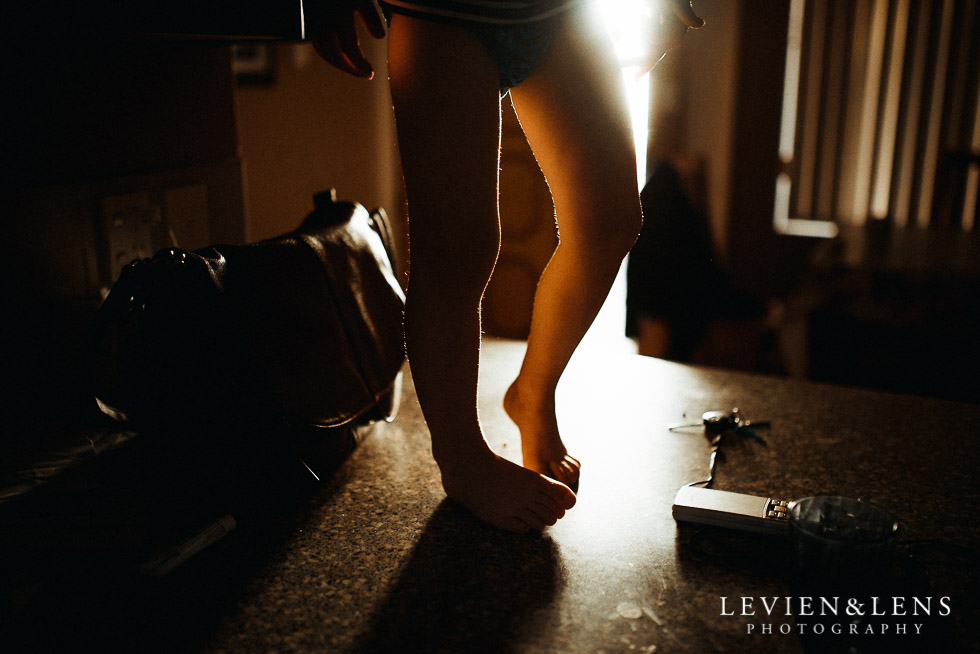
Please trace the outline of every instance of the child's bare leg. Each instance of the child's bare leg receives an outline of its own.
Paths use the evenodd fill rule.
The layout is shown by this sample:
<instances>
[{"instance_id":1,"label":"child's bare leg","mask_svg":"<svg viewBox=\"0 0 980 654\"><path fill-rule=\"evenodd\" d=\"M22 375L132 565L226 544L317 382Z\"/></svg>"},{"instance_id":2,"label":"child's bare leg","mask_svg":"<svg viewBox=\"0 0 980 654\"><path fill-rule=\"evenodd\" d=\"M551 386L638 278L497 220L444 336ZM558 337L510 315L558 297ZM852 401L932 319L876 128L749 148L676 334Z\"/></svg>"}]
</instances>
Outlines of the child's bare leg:
<instances>
[{"instance_id":1,"label":"child's bare leg","mask_svg":"<svg viewBox=\"0 0 980 654\"><path fill-rule=\"evenodd\" d=\"M505 408L520 428L524 465L573 486L578 482L579 462L569 455L559 436L555 410L555 391L560 377L574 351L597 314L624 258L640 230L641 215L636 179L634 148L620 70L608 37L585 10L573 12L529 79L511 91L518 116L553 195L561 240L538 284L526 356L519 374L505 396Z\"/></svg>"},{"instance_id":2,"label":"child's bare leg","mask_svg":"<svg viewBox=\"0 0 980 654\"><path fill-rule=\"evenodd\" d=\"M410 214L411 273L406 310L406 342L417 395L431 434L433 454L439 465L446 492L486 522L511 530L541 529L559 519L576 501L569 488L493 454L483 437L477 411L477 387L480 341L480 302L499 250L499 223L497 215L497 173L499 154L500 122L497 72L489 55L474 35L457 27L395 15L389 31L389 71Z\"/></svg>"}]
</instances>

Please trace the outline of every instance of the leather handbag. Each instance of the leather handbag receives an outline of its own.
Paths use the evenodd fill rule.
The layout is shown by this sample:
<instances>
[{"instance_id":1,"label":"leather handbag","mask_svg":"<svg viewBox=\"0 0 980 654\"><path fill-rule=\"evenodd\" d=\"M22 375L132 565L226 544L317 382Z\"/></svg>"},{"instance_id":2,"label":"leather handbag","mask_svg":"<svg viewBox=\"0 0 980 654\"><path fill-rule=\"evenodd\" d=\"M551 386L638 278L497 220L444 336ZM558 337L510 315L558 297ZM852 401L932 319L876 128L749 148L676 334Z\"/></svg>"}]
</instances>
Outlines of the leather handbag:
<instances>
[{"instance_id":1,"label":"leather handbag","mask_svg":"<svg viewBox=\"0 0 980 654\"><path fill-rule=\"evenodd\" d=\"M161 250L151 259L135 261L125 268L101 307L96 322L92 364L93 391L101 411L140 430L233 434L263 432L266 444L273 433L294 445L351 436L351 426L393 418L397 408L404 353L402 322L404 295L394 272L391 234L384 210L369 212L357 202L338 202L334 190L315 195L315 209L296 230L272 239L247 245L214 245L190 252L175 249ZM336 458L343 458L353 446L349 441L335 446Z\"/></svg>"}]
</instances>

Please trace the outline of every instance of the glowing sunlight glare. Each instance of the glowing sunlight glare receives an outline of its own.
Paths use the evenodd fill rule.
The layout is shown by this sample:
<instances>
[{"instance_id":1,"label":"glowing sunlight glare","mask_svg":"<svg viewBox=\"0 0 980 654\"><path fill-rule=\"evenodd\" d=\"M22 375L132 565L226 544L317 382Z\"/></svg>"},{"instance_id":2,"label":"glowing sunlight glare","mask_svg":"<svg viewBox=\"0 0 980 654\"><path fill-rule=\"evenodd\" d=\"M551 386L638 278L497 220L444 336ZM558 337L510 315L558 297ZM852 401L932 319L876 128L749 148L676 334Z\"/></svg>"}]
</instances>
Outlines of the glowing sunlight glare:
<instances>
[{"instance_id":1,"label":"glowing sunlight glare","mask_svg":"<svg viewBox=\"0 0 980 654\"><path fill-rule=\"evenodd\" d=\"M638 185L641 189L646 179L646 160L649 131L649 115L652 98L649 72L640 74L640 67L650 59L650 26L656 6L655 0L592 0L613 40L615 50L623 68L623 76L631 119L636 153ZM635 346L625 335L625 316L626 286L624 262L607 299L583 343L589 347L609 348L635 352Z\"/></svg>"}]
</instances>

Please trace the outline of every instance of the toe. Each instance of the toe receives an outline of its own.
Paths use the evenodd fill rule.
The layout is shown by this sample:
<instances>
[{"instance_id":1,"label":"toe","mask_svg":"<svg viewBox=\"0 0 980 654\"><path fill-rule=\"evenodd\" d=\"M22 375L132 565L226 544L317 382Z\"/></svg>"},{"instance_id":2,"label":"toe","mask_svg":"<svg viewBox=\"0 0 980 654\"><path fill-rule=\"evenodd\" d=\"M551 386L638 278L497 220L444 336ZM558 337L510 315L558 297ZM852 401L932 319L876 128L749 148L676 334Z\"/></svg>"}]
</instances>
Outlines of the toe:
<instances>
[{"instance_id":1,"label":"toe","mask_svg":"<svg viewBox=\"0 0 980 654\"><path fill-rule=\"evenodd\" d=\"M531 528L537 531L542 531L550 524L554 524L554 522L549 523L534 510L531 508L526 508L519 511L517 518Z\"/></svg>"},{"instance_id":2,"label":"toe","mask_svg":"<svg viewBox=\"0 0 980 654\"><path fill-rule=\"evenodd\" d=\"M548 464L549 472L548 476L562 483L566 483L566 474L561 462L552 462Z\"/></svg>"},{"instance_id":3,"label":"toe","mask_svg":"<svg viewBox=\"0 0 980 654\"><path fill-rule=\"evenodd\" d=\"M547 493L561 508L567 510L573 507L576 502L576 496L568 486L558 482L554 482L549 485Z\"/></svg>"},{"instance_id":4,"label":"toe","mask_svg":"<svg viewBox=\"0 0 980 654\"><path fill-rule=\"evenodd\" d=\"M518 533L527 533L531 528L528 523L517 517L513 517L503 521L499 526L506 530Z\"/></svg>"},{"instance_id":5,"label":"toe","mask_svg":"<svg viewBox=\"0 0 980 654\"><path fill-rule=\"evenodd\" d=\"M578 469L565 459L561 461L549 464L554 479L570 487L578 482L579 473Z\"/></svg>"},{"instance_id":6,"label":"toe","mask_svg":"<svg viewBox=\"0 0 980 654\"><path fill-rule=\"evenodd\" d=\"M555 520L560 519L565 514L565 509L553 498L547 494L543 493L537 496L536 500L543 508L547 510L548 514L555 517Z\"/></svg>"},{"instance_id":7,"label":"toe","mask_svg":"<svg viewBox=\"0 0 980 654\"><path fill-rule=\"evenodd\" d=\"M553 525L564 516L566 511L549 498L540 495L540 499L532 509L539 516L549 525Z\"/></svg>"}]
</instances>

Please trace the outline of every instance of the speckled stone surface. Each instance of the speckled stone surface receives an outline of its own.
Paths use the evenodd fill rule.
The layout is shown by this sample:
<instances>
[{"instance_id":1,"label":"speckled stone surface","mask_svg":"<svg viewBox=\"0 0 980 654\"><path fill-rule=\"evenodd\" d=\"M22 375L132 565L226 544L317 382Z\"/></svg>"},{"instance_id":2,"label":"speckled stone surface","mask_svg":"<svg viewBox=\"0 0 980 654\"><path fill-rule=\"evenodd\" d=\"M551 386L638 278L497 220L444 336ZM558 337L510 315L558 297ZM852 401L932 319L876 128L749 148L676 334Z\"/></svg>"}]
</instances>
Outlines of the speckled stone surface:
<instances>
[{"instance_id":1,"label":"speckled stone surface","mask_svg":"<svg viewBox=\"0 0 980 654\"><path fill-rule=\"evenodd\" d=\"M700 430L668 431L669 425L698 419L703 411L738 406L747 418L772 421L764 445L745 438L724 443L715 488L792 499L825 491L870 500L893 512L901 524L901 551L917 555L914 593L950 597L951 615L925 618L927 636L907 635L898 643L915 651L976 649L980 631L975 623L978 532L977 453L980 407L691 367L636 356L582 352L573 361L560 388L559 419L566 445L583 463L578 505L542 535L513 535L485 526L444 498L420 411L408 383L397 420L372 432L326 488L312 496L298 518L278 526L279 536L264 541L246 528L224 547L241 547L252 539L264 553L250 563L220 596L223 604L187 648L215 652L679 652L804 651L795 620L781 608L772 616L722 615L721 597L729 598L728 612L741 597L795 596L789 576L788 540L677 526L670 513L677 488L705 476L709 446ZM485 347L481 381L481 412L491 446L508 458L519 459L519 435L499 406L504 390L518 369L524 343L492 340ZM877 641L866 637L858 645L873 651ZM772 623L773 634L760 634L763 623ZM965 547L951 553L945 542ZM778 633L784 623L795 633ZM219 560L221 547L208 555Z\"/></svg>"}]
</instances>

